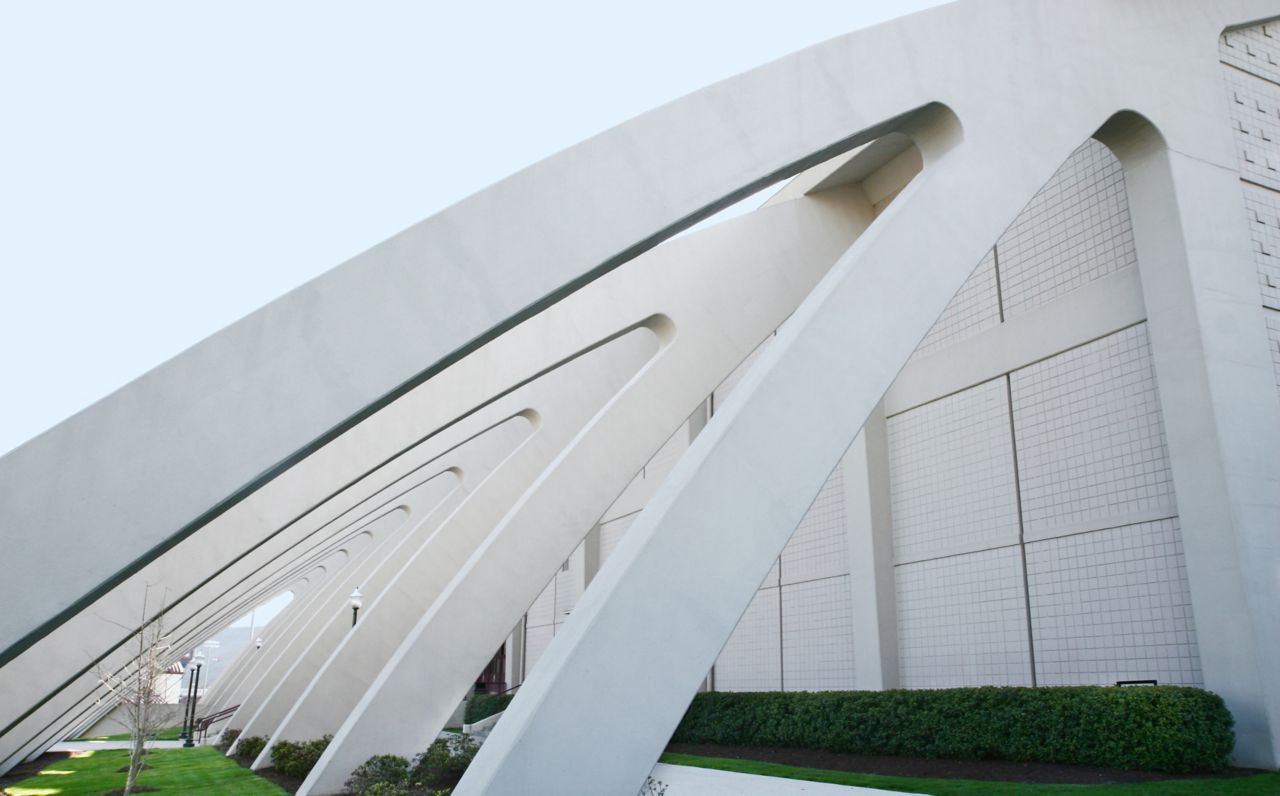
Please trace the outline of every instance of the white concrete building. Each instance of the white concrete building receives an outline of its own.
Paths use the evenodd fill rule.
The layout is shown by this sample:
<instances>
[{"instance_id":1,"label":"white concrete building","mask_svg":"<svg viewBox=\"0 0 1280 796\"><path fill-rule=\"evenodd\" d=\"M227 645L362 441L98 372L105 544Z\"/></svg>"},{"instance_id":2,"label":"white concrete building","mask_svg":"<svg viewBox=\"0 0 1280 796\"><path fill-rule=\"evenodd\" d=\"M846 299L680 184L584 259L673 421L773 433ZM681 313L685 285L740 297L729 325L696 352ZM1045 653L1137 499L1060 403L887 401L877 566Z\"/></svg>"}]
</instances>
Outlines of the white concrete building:
<instances>
[{"instance_id":1,"label":"white concrete building","mask_svg":"<svg viewBox=\"0 0 1280 796\"><path fill-rule=\"evenodd\" d=\"M297 596L219 680L206 709L237 708L226 726L278 740L336 736L302 792L335 793L352 768L374 753L413 754L437 733L476 681L521 689L460 787L459 793L635 793L695 690L796 690L1058 685L1153 679L1220 692L1236 716L1238 762L1275 768L1280 748L1280 276L1280 34L1275 1L966 0L824 43L678 100L516 174L287 295L0 460L0 522L11 572L31 598L0 619L0 771L99 718L91 667L132 665L116 619L136 618L144 582L170 586L165 624L188 649L285 588ZM777 190L760 209L680 237L674 234L773 183ZM366 596L355 626L346 601L354 586ZM75 554L44 562L51 543Z\"/></svg>"}]
</instances>

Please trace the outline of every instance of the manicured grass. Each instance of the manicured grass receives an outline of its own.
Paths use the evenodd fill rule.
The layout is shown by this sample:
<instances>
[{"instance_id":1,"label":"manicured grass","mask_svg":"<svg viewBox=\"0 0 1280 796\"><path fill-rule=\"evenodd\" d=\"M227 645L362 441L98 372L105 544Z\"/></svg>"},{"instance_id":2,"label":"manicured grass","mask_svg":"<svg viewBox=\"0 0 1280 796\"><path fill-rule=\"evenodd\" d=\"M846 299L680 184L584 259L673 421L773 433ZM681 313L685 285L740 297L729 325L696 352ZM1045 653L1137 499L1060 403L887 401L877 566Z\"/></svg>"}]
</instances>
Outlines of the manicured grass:
<instances>
[{"instance_id":1,"label":"manicured grass","mask_svg":"<svg viewBox=\"0 0 1280 796\"><path fill-rule=\"evenodd\" d=\"M182 729L179 725L159 730L148 738L152 740L178 740ZM127 733L123 733L106 736L96 736L77 739L75 740L114 741L128 741L132 737Z\"/></svg>"},{"instance_id":2,"label":"manicured grass","mask_svg":"<svg viewBox=\"0 0 1280 796\"><path fill-rule=\"evenodd\" d=\"M1135 784L1107 785L1050 785L964 780L909 778L814 769L752 761L665 753L659 762L751 774L940 796L1265 796L1280 793L1280 774L1274 773L1231 779L1174 780Z\"/></svg>"},{"instance_id":3,"label":"manicured grass","mask_svg":"<svg viewBox=\"0 0 1280 796\"><path fill-rule=\"evenodd\" d=\"M286 793L281 788L243 768L210 746L188 749L153 750L145 756L146 769L139 773L138 785L157 789L155 793L187 796L191 794L234 794L246 796L278 796ZM4 789L5 796L97 796L124 786L126 773L119 770L128 766L128 753L125 749L76 753L77 755L50 765L37 774Z\"/></svg>"}]
</instances>

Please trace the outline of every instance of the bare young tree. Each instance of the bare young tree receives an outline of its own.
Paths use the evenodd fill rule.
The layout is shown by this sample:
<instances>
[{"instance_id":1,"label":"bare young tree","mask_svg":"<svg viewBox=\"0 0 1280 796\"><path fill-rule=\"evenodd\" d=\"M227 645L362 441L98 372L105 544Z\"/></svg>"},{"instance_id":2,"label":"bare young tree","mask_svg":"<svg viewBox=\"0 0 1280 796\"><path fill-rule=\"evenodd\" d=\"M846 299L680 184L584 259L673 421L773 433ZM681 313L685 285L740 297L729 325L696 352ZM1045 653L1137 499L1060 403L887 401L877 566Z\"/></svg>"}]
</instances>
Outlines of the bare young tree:
<instances>
[{"instance_id":1,"label":"bare young tree","mask_svg":"<svg viewBox=\"0 0 1280 796\"><path fill-rule=\"evenodd\" d=\"M138 773L141 769L145 752L145 740L159 731L166 718L165 713L154 708L165 699L157 692L160 676L166 672L166 660L170 647L163 625L164 606L163 601L154 620L148 620L148 602L150 585L144 593L140 622L136 627L130 628L136 639L137 659L115 672L109 672L99 665L95 671L97 678L111 698L115 698L123 708L123 721L130 736L130 761L123 793L127 796L135 791Z\"/></svg>"}]
</instances>

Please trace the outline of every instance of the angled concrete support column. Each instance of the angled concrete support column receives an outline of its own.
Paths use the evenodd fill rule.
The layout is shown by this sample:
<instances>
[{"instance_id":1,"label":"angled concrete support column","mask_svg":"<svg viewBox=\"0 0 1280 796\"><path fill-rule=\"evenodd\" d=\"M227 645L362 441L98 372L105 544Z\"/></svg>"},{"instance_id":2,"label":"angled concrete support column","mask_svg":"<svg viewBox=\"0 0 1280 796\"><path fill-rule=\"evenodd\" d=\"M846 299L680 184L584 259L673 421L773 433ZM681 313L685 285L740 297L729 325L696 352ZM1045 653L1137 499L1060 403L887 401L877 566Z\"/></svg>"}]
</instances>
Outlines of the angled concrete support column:
<instances>
[{"instance_id":1,"label":"angled concrete support column","mask_svg":"<svg viewBox=\"0 0 1280 796\"><path fill-rule=\"evenodd\" d=\"M252 638L235 661L235 671L222 675L226 680L216 694L206 698L204 710L212 713L230 705L239 704L245 693L260 678L262 671L277 658L286 641L296 635L299 625L316 610L317 605L328 594L345 582L345 574L360 567L364 560L376 551L385 536L390 536L407 518L407 513L388 506L385 514L360 530L348 543L360 538L360 534L377 535L377 540L370 544L360 544L357 550L320 584L306 594L294 598L258 635L263 641L263 648L258 648Z\"/></svg>"},{"instance_id":2,"label":"angled concrete support column","mask_svg":"<svg viewBox=\"0 0 1280 796\"><path fill-rule=\"evenodd\" d=\"M864 690L884 690L898 687L899 679L892 527L888 475L888 448L884 410L882 402L874 410L842 459L848 532L856 681L858 688Z\"/></svg>"},{"instance_id":3,"label":"angled concrete support column","mask_svg":"<svg viewBox=\"0 0 1280 796\"><path fill-rule=\"evenodd\" d=\"M1280 402L1264 400L1276 389L1242 193L1225 115L1216 162L1171 150L1152 125L1134 114L1121 114L1098 137L1112 147L1123 164L1177 500L1204 685L1224 697L1235 718L1235 760L1244 765L1274 768L1280 759L1280 643L1280 463ZM1214 80L1203 102L1222 102L1220 84Z\"/></svg>"},{"instance_id":4,"label":"angled concrete support column","mask_svg":"<svg viewBox=\"0 0 1280 796\"><path fill-rule=\"evenodd\" d=\"M364 527L376 536L369 553L321 590L320 598L311 602L286 633L264 640L263 648L249 653L261 659L222 703L221 707L240 706L232 721L252 714L265 695L316 636L317 623L331 620L343 615L352 589L365 583L368 573L388 558L398 545L458 487L458 474L442 465L439 469L414 477L421 481L391 503L380 508L378 517ZM230 727L242 726L231 722Z\"/></svg>"},{"instance_id":5,"label":"angled concrete support column","mask_svg":"<svg viewBox=\"0 0 1280 796\"><path fill-rule=\"evenodd\" d=\"M460 479L456 490L445 500L418 516L409 532L399 539L383 558L372 562L355 577L370 602L384 592L400 571L459 507L470 491L482 484L491 474L532 432L532 426L522 417L484 433L442 458L439 467L450 466ZM231 725L243 730L241 737L272 734L351 629L346 606L348 590L336 595L324 609L316 614L301 631L294 648L282 660L279 667L263 679L262 692L248 696ZM520 403L524 395L511 396L511 403Z\"/></svg>"},{"instance_id":6,"label":"angled concrete support column","mask_svg":"<svg viewBox=\"0 0 1280 796\"><path fill-rule=\"evenodd\" d=\"M785 325L634 524L487 741L458 788L458 794L566 793L631 794L639 787L758 586L820 488L914 348L1007 223L1083 135L1048 140L1055 148L1028 171L1000 168L1009 144L998 129L966 130L964 143L954 148L959 132L950 116L941 110L914 133L924 154L925 169L846 254ZM648 682L644 690L610 687L617 682Z\"/></svg>"},{"instance_id":7,"label":"angled concrete support column","mask_svg":"<svg viewBox=\"0 0 1280 796\"><path fill-rule=\"evenodd\" d=\"M270 742L253 764L255 769L270 766L272 745L281 740L307 740L334 732L353 709L402 640L465 561L486 538L510 506L604 404L641 368L658 347L651 332L639 328L576 358L530 385L529 403L540 418L537 430L467 497L463 503L397 573L385 590L366 607L363 619L343 639L277 728L270 733ZM487 651L490 658L501 641L499 637ZM484 663L469 673L473 679ZM508 632L513 620L505 623Z\"/></svg>"},{"instance_id":8,"label":"angled concrete support column","mask_svg":"<svg viewBox=\"0 0 1280 796\"><path fill-rule=\"evenodd\" d=\"M607 304L625 320L661 315L669 320L660 354L603 410L529 490L416 625L343 724L298 793L336 793L352 769L376 753L412 754L432 740L476 675L555 571L644 465L715 387L783 319L870 220L870 208L854 188L767 208L657 249L598 283L612 293Z\"/></svg>"}]
</instances>

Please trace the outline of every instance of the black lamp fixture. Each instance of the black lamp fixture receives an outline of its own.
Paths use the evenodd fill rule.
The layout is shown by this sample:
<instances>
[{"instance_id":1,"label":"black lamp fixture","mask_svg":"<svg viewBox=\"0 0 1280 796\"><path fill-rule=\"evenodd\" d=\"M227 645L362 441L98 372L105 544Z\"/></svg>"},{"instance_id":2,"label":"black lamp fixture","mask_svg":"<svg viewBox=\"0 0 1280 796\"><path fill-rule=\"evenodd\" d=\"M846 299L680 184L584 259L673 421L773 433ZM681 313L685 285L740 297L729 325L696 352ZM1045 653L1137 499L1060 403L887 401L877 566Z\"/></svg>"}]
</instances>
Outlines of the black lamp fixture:
<instances>
[{"instance_id":1,"label":"black lamp fixture","mask_svg":"<svg viewBox=\"0 0 1280 796\"><path fill-rule=\"evenodd\" d=\"M356 625L358 613L359 609L363 606L363 596L358 586L353 589L349 597L349 601L352 611L352 628Z\"/></svg>"},{"instance_id":2,"label":"black lamp fixture","mask_svg":"<svg viewBox=\"0 0 1280 796\"><path fill-rule=\"evenodd\" d=\"M195 669L190 682L190 695L188 700L189 722L187 722L188 731L182 747L194 747L196 715L196 704L198 700L199 679L204 660L203 650L197 649L192 659Z\"/></svg>"}]
</instances>

